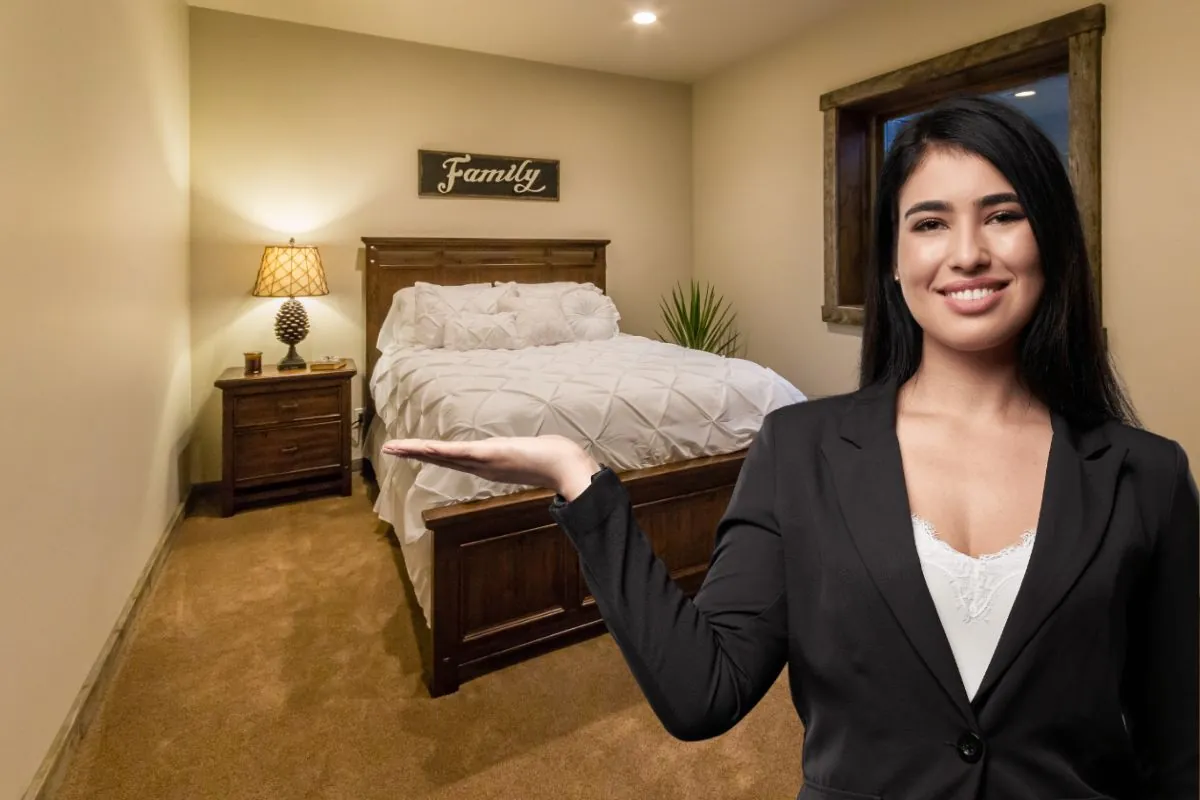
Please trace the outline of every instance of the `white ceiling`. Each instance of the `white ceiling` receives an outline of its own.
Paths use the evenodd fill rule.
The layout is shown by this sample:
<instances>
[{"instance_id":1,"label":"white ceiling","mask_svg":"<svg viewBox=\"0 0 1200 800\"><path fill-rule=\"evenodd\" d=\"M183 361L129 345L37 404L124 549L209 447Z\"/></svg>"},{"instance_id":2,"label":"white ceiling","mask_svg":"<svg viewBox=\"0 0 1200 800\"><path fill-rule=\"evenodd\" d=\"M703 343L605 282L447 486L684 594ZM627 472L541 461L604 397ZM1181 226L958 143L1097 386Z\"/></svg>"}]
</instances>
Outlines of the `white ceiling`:
<instances>
[{"instance_id":1,"label":"white ceiling","mask_svg":"<svg viewBox=\"0 0 1200 800\"><path fill-rule=\"evenodd\" d=\"M688 83L780 42L813 21L862 0L188 0L192 5L416 42L615 73ZM660 20L651 26L636 26L630 19L639 9L657 12Z\"/></svg>"}]
</instances>

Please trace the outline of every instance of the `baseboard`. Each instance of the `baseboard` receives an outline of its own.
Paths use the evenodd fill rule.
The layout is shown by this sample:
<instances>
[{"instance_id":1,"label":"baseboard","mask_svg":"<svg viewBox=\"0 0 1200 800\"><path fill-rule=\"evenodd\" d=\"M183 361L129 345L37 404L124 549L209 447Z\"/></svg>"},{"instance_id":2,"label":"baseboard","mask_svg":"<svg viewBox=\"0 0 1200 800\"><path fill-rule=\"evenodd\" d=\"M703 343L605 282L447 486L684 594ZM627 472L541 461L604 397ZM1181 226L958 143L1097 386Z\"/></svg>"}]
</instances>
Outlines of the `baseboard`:
<instances>
[{"instance_id":1,"label":"baseboard","mask_svg":"<svg viewBox=\"0 0 1200 800\"><path fill-rule=\"evenodd\" d=\"M126 636L156 581L174 535L184 517L191 496L190 492L178 505L157 543L91 670L76 697L60 730L22 800L51 800L56 794L82 739L94 718L108 685L115 673L121 652L126 642Z\"/></svg>"}]
</instances>

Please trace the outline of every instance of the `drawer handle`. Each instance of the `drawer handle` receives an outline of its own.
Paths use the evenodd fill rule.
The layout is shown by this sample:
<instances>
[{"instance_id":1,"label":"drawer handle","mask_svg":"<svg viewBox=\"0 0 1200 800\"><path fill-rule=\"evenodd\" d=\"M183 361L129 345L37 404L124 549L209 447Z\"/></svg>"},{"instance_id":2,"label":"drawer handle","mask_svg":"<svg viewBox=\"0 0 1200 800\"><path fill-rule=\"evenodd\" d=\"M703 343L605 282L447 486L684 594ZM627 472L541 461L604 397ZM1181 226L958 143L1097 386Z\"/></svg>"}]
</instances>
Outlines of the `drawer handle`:
<instances>
[{"instance_id":1,"label":"drawer handle","mask_svg":"<svg viewBox=\"0 0 1200 800\"><path fill-rule=\"evenodd\" d=\"M299 447L295 444L292 444L281 447L281 453L286 454L290 454L298 451Z\"/></svg>"},{"instance_id":2,"label":"drawer handle","mask_svg":"<svg viewBox=\"0 0 1200 800\"><path fill-rule=\"evenodd\" d=\"M298 409L298 402L289 402L287 403L280 403L279 406L280 410L287 410L289 411Z\"/></svg>"}]
</instances>

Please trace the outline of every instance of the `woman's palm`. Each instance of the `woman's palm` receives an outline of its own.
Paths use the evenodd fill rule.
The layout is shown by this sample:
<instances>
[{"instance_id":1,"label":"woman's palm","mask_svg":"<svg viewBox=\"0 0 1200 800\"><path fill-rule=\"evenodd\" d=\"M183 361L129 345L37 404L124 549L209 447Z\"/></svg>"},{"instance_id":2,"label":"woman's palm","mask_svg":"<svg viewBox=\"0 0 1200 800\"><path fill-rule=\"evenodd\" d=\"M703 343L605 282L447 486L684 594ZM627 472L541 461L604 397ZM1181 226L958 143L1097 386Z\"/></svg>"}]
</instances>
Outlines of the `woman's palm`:
<instances>
[{"instance_id":1,"label":"woman's palm","mask_svg":"<svg viewBox=\"0 0 1200 800\"><path fill-rule=\"evenodd\" d=\"M569 439L555 434L532 437L494 437L473 441L443 441L427 439L398 439L385 442L382 453L412 459L472 474L490 481L559 490L568 476L593 468L594 464L581 447Z\"/></svg>"}]
</instances>

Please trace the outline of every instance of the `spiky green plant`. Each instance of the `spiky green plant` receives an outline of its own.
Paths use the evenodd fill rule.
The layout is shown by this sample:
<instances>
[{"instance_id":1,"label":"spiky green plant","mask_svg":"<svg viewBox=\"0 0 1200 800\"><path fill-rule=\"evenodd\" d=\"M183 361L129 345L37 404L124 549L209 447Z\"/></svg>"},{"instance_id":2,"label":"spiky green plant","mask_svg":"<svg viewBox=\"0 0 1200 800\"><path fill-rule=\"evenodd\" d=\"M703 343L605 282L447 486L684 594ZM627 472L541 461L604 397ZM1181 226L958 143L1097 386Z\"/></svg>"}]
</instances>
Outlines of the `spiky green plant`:
<instances>
[{"instance_id":1,"label":"spiky green plant","mask_svg":"<svg viewBox=\"0 0 1200 800\"><path fill-rule=\"evenodd\" d=\"M711 285L703 286L693 279L686 293L678 284L673 288L670 301L665 298L659 301L664 323L671 338L677 345L730 357L737 356L740 351L740 335L736 328L736 315L723 298L719 296ZM667 341L660 332L658 339Z\"/></svg>"}]
</instances>

